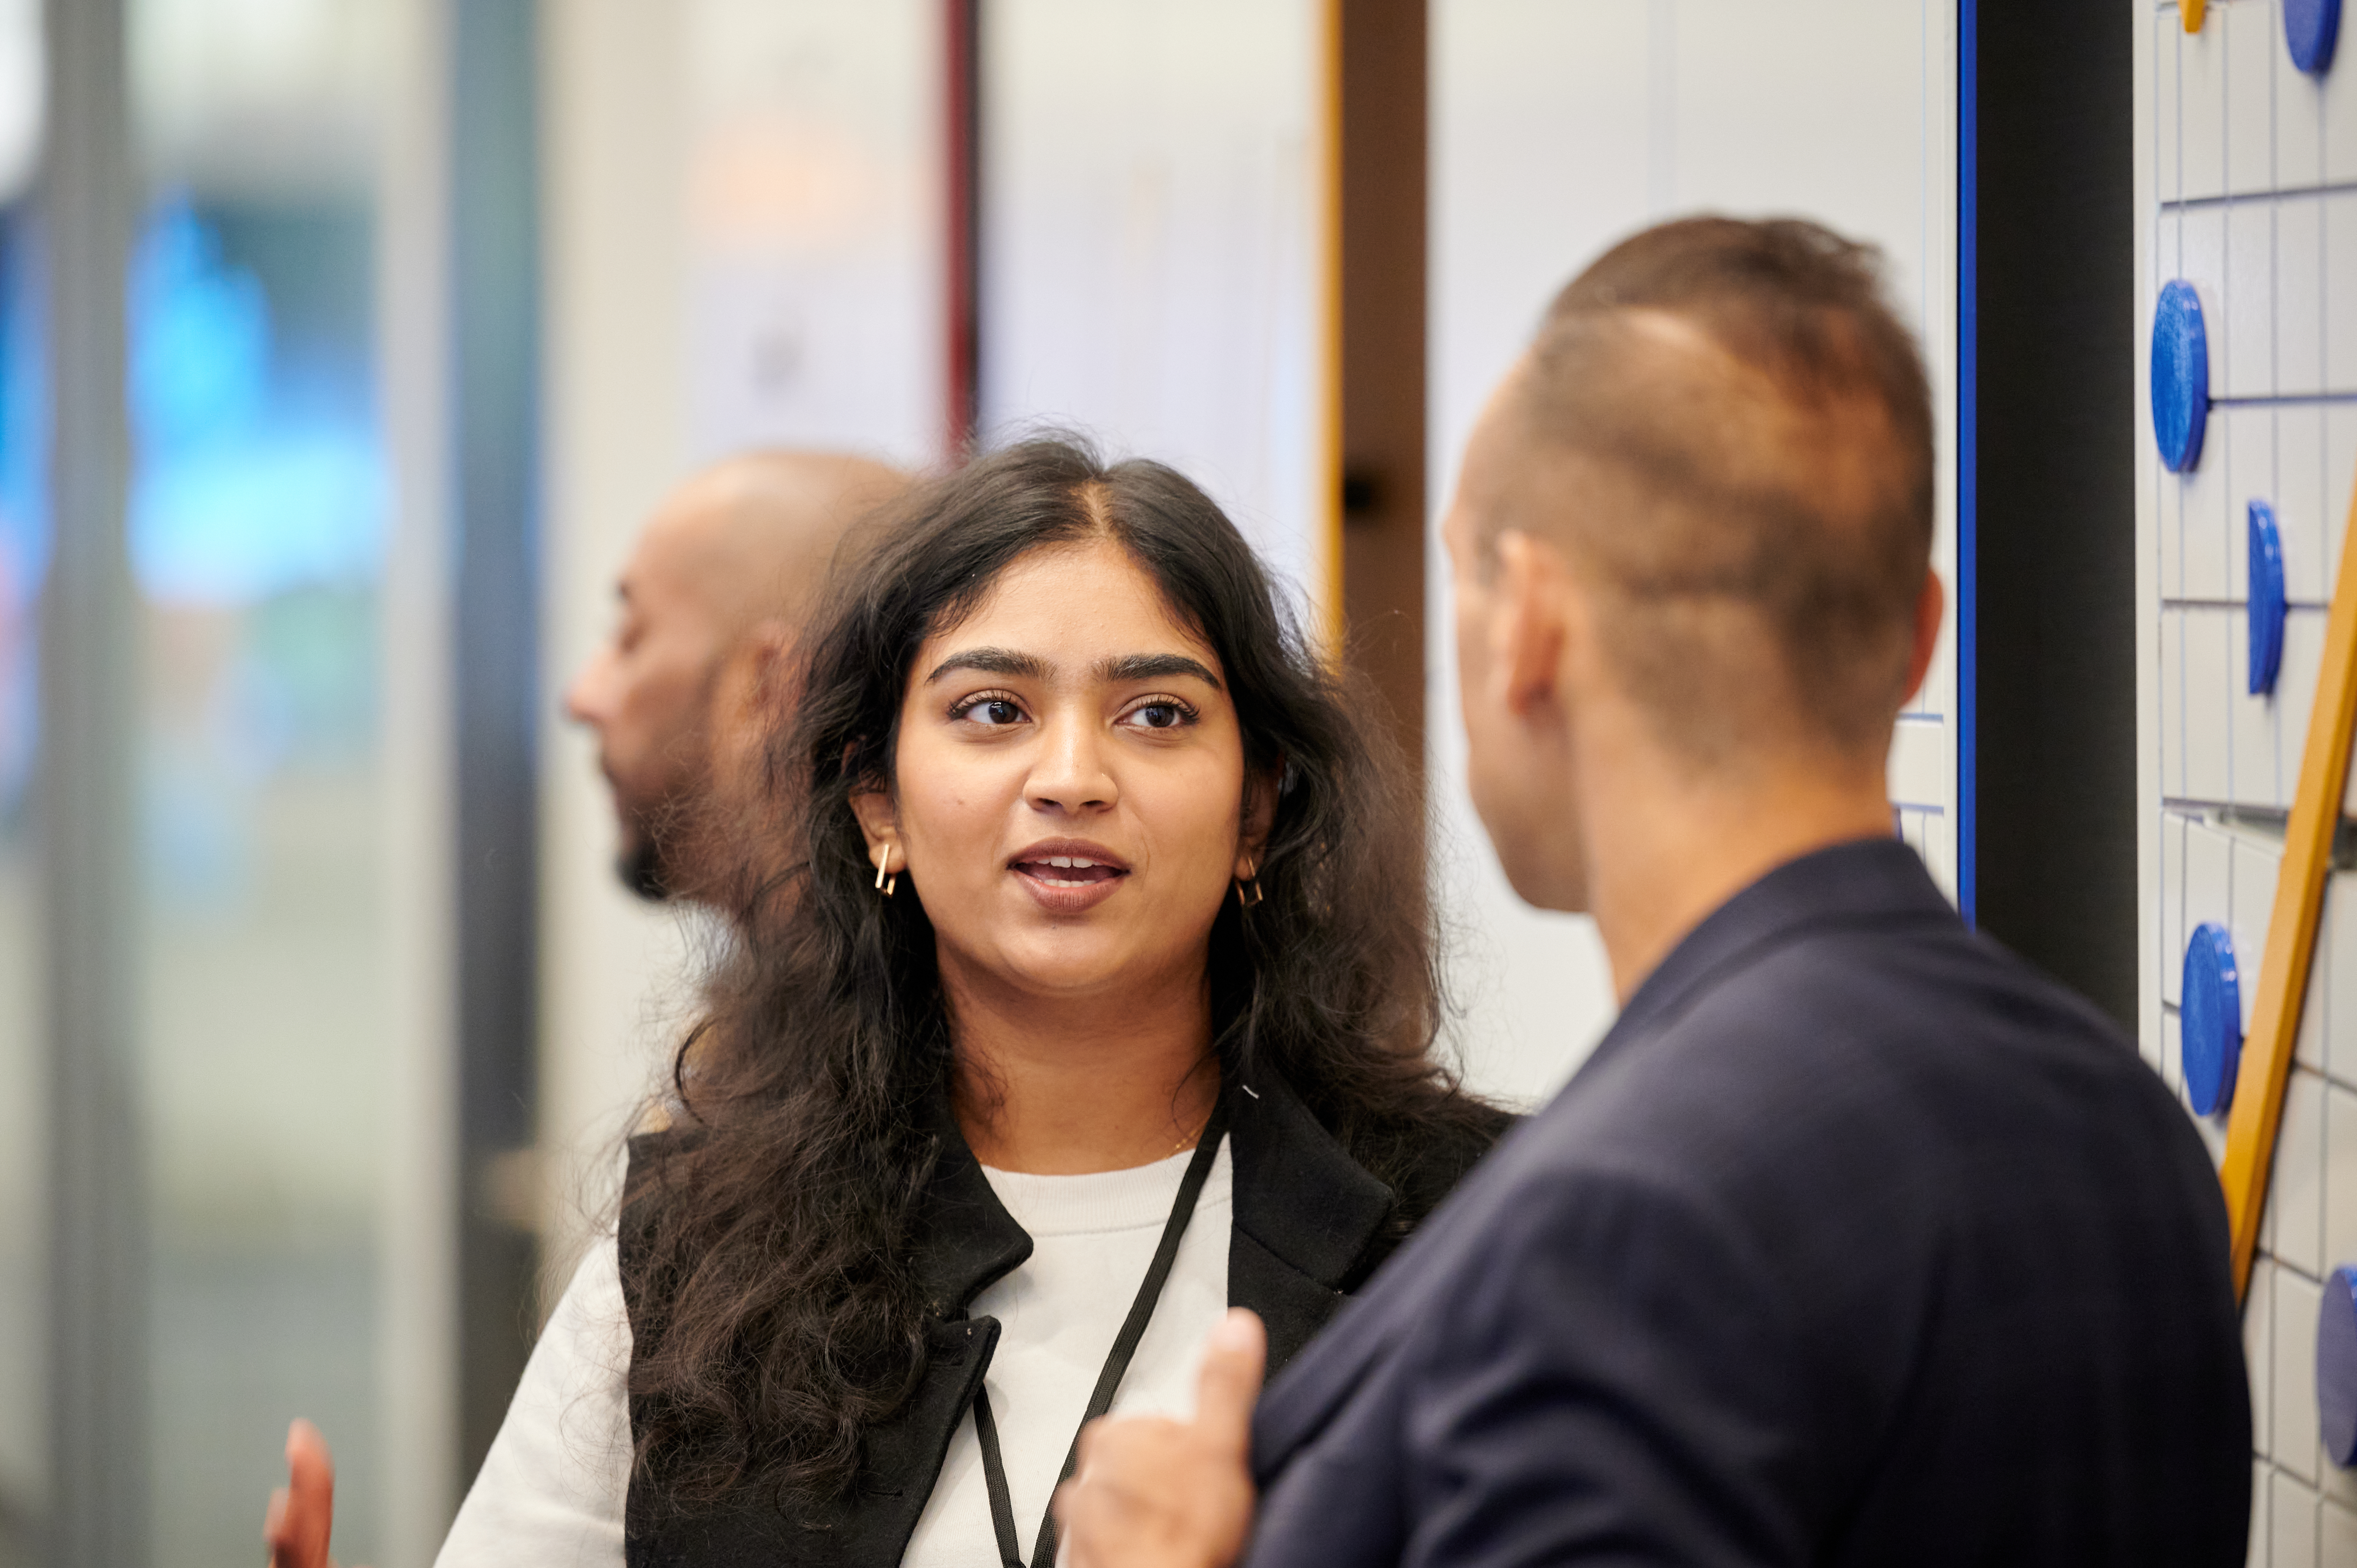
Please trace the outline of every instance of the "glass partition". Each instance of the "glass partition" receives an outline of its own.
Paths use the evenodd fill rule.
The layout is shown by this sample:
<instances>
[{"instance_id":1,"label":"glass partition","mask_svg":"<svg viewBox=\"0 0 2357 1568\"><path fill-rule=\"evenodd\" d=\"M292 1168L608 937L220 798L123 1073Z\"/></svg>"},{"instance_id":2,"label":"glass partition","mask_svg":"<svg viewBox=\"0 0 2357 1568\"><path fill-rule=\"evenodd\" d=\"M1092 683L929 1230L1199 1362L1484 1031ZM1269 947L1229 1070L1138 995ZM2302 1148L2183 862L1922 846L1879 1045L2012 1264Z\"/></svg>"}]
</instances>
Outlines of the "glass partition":
<instances>
[{"instance_id":1,"label":"glass partition","mask_svg":"<svg viewBox=\"0 0 2357 1568\"><path fill-rule=\"evenodd\" d=\"M338 1555L382 1564L378 1233L391 1061L380 619L390 495L378 404L375 196L384 6L365 0L145 0L131 8L135 100L149 197L130 264L130 408L135 453L127 527L146 646L140 745L146 992L142 1036L151 1191L153 1520L159 1560L202 1568L250 1565L288 1418L307 1414L330 1434L339 1458Z\"/></svg>"}]
</instances>

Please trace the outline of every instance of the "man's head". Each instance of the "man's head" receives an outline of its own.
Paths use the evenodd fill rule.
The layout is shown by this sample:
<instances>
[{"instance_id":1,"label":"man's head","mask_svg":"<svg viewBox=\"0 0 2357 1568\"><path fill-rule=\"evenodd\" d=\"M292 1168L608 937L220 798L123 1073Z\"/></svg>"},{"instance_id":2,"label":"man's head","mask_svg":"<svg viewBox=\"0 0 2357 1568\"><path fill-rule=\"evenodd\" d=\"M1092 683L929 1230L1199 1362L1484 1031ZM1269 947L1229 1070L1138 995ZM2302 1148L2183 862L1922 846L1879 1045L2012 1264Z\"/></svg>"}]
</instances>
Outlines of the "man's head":
<instances>
[{"instance_id":1,"label":"man's head","mask_svg":"<svg viewBox=\"0 0 2357 1568\"><path fill-rule=\"evenodd\" d=\"M646 526L619 581L619 619L613 632L580 671L565 696L567 714L597 731L600 766L613 790L621 835L619 870L626 883L644 897L694 896L716 875L702 831L715 817L716 794L752 764L764 700L771 698L802 618L849 524L905 489L904 475L865 458L829 453L761 452L731 458L694 477L666 500Z\"/></svg>"},{"instance_id":2,"label":"man's head","mask_svg":"<svg viewBox=\"0 0 2357 1568\"><path fill-rule=\"evenodd\" d=\"M1643 752L1660 776L1736 792L1800 778L1878 790L1893 718L1922 675L1939 620L1939 585L1929 575L1934 473L1930 394L1915 346L1879 293L1875 253L1811 223L1700 218L1666 224L1622 242L1566 287L1475 429L1446 531L1456 569L1459 649L1474 797L1516 887L1535 903L1587 908L1585 849L1560 830L1565 795Z\"/></svg>"}]
</instances>

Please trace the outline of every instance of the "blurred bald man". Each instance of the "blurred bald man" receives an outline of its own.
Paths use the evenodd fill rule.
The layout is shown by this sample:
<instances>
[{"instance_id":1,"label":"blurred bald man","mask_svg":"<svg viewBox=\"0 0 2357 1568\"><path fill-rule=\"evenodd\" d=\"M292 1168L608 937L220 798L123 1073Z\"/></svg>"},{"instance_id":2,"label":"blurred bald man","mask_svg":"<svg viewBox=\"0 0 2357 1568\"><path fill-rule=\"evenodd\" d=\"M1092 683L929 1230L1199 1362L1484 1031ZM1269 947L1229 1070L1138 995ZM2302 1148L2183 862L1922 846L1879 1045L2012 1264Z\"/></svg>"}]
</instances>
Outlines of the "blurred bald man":
<instances>
[{"instance_id":1,"label":"blurred bald man","mask_svg":"<svg viewBox=\"0 0 2357 1568\"><path fill-rule=\"evenodd\" d=\"M579 671L565 697L566 714L597 732L600 767L612 789L620 834L618 869L624 884L646 899L714 900L735 865L723 826L757 762L766 705L779 694L803 618L850 526L907 489L908 477L883 464L837 452L762 451L732 457L694 477L664 501L645 527L618 584L619 617L614 630Z\"/></svg>"}]
</instances>

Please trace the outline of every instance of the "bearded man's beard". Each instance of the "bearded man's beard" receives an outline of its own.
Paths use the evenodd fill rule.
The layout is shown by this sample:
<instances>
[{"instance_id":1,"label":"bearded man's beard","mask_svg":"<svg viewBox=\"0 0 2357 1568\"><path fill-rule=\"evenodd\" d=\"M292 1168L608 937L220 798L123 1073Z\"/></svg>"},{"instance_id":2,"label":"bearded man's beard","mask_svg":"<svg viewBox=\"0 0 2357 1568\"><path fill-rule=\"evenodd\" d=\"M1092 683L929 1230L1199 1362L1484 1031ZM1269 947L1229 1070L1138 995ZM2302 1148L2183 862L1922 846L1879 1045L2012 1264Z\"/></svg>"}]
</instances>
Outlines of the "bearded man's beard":
<instances>
[{"instance_id":1,"label":"bearded man's beard","mask_svg":"<svg viewBox=\"0 0 2357 1568\"><path fill-rule=\"evenodd\" d=\"M666 902L673 894L673 881L660 835L641 828L617 857L616 868L619 879L630 892L648 902Z\"/></svg>"}]
</instances>

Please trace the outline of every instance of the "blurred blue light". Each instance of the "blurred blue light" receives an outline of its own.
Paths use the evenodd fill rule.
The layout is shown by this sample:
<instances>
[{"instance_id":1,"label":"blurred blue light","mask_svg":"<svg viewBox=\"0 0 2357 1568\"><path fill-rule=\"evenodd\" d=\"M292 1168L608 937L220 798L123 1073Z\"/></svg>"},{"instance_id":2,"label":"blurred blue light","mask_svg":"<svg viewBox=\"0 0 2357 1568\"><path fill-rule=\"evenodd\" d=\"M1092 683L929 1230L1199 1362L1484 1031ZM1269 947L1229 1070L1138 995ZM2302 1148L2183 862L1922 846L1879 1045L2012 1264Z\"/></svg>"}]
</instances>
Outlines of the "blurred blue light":
<instances>
[{"instance_id":1,"label":"blurred blue light","mask_svg":"<svg viewBox=\"0 0 2357 1568\"><path fill-rule=\"evenodd\" d=\"M173 200L152 212L133 265L131 404L140 458L131 499L129 542L134 572L144 593L156 601L226 607L255 602L302 585L361 584L376 577L382 560L387 497L384 457L371 409L329 407L296 393L274 353L268 300L255 277L223 262L217 234L184 202Z\"/></svg>"}]
</instances>

